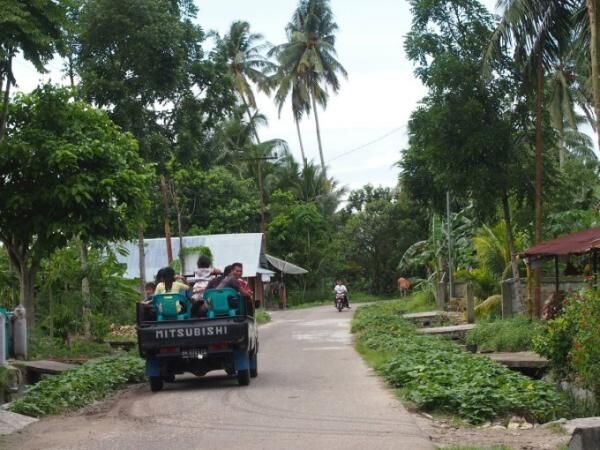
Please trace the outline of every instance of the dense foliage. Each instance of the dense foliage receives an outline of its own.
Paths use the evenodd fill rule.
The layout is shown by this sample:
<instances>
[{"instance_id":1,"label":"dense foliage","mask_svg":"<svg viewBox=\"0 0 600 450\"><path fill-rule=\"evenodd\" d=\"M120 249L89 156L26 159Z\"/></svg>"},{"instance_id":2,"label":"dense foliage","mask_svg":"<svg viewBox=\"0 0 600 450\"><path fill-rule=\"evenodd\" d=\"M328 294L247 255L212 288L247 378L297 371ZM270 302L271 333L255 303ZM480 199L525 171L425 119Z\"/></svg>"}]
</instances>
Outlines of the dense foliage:
<instances>
[{"instance_id":1,"label":"dense foliage","mask_svg":"<svg viewBox=\"0 0 600 450\"><path fill-rule=\"evenodd\" d=\"M133 356L118 356L92 360L76 368L59 375L44 379L29 389L23 397L11 403L10 410L17 413L38 417L70 411L90 404L105 397L113 391L128 383L141 382L144 378L144 363L140 358Z\"/></svg>"},{"instance_id":2,"label":"dense foliage","mask_svg":"<svg viewBox=\"0 0 600 450\"><path fill-rule=\"evenodd\" d=\"M493 322L478 322L476 328L467 332L465 341L469 344L476 344L479 351L515 352L532 350L532 340L541 333L541 324L535 320L530 320L523 316L516 316L516 317Z\"/></svg>"},{"instance_id":3,"label":"dense foliage","mask_svg":"<svg viewBox=\"0 0 600 450\"><path fill-rule=\"evenodd\" d=\"M402 388L405 397L421 409L448 412L458 415L474 423L480 423L486 420L513 414L521 415L535 421L543 422L559 417L564 407L560 396L553 386L529 378L482 357L478 357L462 351L450 341L418 334L413 326L400 317L403 302L395 301L390 303L368 306L358 310L353 323L353 332L357 333L359 350L380 354L379 363L376 368L394 388Z\"/></svg>"},{"instance_id":4,"label":"dense foliage","mask_svg":"<svg viewBox=\"0 0 600 450\"><path fill-rule=\"evenodd\" d=\"M555 371L560 375L569 377L580 381L582 385L594 391L596 396L600 399L600 337L598 333L598 325L600 321L600 295L597 290L584 290L584 291L570 295L564 303L564 309L558 317L544 324L543 333L534 340L534 349L541 354L549 358Z\"/></svg>"}]
</instances>

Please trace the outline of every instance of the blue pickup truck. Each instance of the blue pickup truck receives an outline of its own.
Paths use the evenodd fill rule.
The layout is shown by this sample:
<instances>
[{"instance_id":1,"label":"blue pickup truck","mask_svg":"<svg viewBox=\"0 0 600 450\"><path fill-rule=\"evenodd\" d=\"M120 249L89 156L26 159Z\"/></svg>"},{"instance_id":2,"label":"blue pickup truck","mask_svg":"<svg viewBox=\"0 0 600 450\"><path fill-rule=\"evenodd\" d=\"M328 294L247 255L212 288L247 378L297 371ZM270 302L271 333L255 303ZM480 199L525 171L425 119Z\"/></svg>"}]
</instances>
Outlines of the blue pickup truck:
<instances>
[{"instance_id":1,"label":"blue pickup truck","mask_svg":"<svg viewBox=\"0 0 600 450\"><path fill-rule=\"evenodd\" d=\"M245 386L250 383L250 379L257 376L258 332L253 308L232 288L206 290L204 296L208 308L206 317L198 318L191 316L191 305L189 300L184 294L163 294L153 296L150 318L138 313L137 335L140 355L146 360L146 374L153 392L161 390L166 382L174 382L176 374L189 372L201 377L210 371L223 370L230 375L236 375L239 385Z\"/></svg>"}]
</instances>

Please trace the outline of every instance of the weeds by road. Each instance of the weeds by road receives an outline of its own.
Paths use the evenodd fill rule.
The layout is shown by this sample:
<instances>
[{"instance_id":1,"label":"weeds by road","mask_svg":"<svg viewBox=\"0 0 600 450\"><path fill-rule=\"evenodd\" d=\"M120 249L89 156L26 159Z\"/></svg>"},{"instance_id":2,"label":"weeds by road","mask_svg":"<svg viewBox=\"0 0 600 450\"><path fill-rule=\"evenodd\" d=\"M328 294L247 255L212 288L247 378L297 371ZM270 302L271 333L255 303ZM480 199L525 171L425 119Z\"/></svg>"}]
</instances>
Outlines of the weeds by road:
<instances>
[{"instance_id":1,"label":"weeds by road","mask_svg":"<svg viewBox=\"0 0 600 450\"><path fill-rule=\"evenodd\" d=\"M532 380L491 361L462 352L453 343L439 338L420 335L401 315L405 310L403 302L396 301L367 306L358 310L353 323L353 332L357 334L357 348L393 388L401 389L402 396L423 411L437 411L454 414L473 423L479 423L499 417L514 414L527 417L531 421L543 422L559 417L566 409L559 394L554 387L543 382Z\"/></svg>"}]
</instances>

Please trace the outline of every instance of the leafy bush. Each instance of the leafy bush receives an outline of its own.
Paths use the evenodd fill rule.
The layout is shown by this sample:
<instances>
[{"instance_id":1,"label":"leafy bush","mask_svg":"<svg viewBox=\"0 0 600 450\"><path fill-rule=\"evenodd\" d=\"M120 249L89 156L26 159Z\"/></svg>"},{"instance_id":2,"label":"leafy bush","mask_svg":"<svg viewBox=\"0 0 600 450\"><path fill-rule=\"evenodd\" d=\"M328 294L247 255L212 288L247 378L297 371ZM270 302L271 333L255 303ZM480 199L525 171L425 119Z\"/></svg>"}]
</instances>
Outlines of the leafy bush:
<instances>
[{"instance_id":1,"label":"leafy bush","mask_svg":"<svg viewBox=\"0 0 600 450\"><path fill-rule=\"evenodd\" d=\"M383 361L376 368L394 388L402 388L406 398L420 408L426 410L439 410L454 413L474 423L478 423L500 416L515 414L527 417L531 420L544 421L558 417L564 408L560 395L552 386L540 381L536 381L508 369L488 359L462 352L450 341L418 334L414 327L401 318L402 302L397 301L384 304L372 305L359 309L353 323L353 331L358 334L358 346L384 354Z\"/></svg>"},{"instance_id":2,"label":"leafy bush","mask_svg":"<svg viewBox=\"0 0 600 450\"><path fill-rule=\"evenodd\" d=\"M500 295L492 295L482 302L475 307L474 313L477 320L494 320L502 317L502 299Z\"/></svg>"},{"instance_id":3,"label":"leafy bush","mask_svg":"<svg viewBox=\"0 0 600 450\"><path fill-rule=\"evenodd\" d=\"M541 324L537 321L531 321L523 316L521 316L494 322L484 322L478 323L478 327L466 333L466 342L469 344L476 344L480 350L487 351L513 352L520 351L526 351L532 349L532 339L541 333Z\"/></svg>"},{"instance_id":4,"label":"leafy bush","mask_svg":"<svg viewBox=\"0 0 600 450\"><path fill-rule=\"evenodd\" d=\"M39 333L31 333L29 340L29 345L28 349L29 357L33 359L54 358L63 359L82 358L89 358L103 356L111 354L111 347L106 343L99 342L82 339L77 339L67 342L59 338L51 338L39 335Z\"/></svg>"},{"instance_id":5,"label":"leafy bush","mask_svg":"<svg viewBox=\"0 0 600 450\"><path fill-rule=\"evenodd\" d=\"M550 359L553 367L558 374L562 376L575 375L582 383L586 387L593 390L600 398L600 335L597 330L600 322L600 292L591 290L585 290L580 293L573 294L565 300L562 314L555 319L547 322L541 335L534 340L534 349Z\"/></svg>"},{"instance_id":6,"label":"leafy bush","mask_svg":"<svg viewBox=\"0 0 600 450\"><path fill-rule=\"evenodd\" d=\"M31 416L38 417L60 413L82 407L103 398L111 392L121 387L127 383L138 382L144 380L144 362L140 358L131 356L123 356L121 357L109 357L90 361L76 368L56 376L44 379L29 389L22 398L17 400L10 405L9 409L14 412Z\"/></svg>"}]
</instances>

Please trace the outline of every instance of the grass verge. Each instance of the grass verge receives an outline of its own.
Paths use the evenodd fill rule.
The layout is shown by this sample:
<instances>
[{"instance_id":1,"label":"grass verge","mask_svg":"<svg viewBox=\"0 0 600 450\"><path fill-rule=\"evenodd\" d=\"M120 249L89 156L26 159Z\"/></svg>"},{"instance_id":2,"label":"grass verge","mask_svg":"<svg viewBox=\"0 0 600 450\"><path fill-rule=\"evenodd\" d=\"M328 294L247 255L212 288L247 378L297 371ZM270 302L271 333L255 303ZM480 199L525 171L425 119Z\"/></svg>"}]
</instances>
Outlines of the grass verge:
<instances>
[{"instance_id":1,"label":"grass verge","mask_svg":"<svg viewBox=\"0 0 600 450\"><path fill-rule=\"evenodd\" d=\"M357 335L357 348L394 389L401 389L404 398L421 410L453 414L472 423L478 423L512 414L522 415L532 421L543 422L559 417L565 408L560 395L553 386L541 381L536 381L508 369L485 358L477 357L459 350L457 346L449 341L419 334L416 329L400 316L405 310L402 300L363 307L356 312L352 329Z\"/></svg>"},{"instance_id":2,"label":"grass verge","mask_svg":"<svg viewBox=\"0 0 600 450\"><path fill-rule=\"evenodd\" d=\"M89 361L76 368L58 375L46 378L30 388L23 397L10 404L9 411L35 417L57 414L77 409L104 398L109 394L127 384L144 380L144 361L138 357L132 356L119 356L115 357L107 357Z\"/></svg>"}]
</instances>

